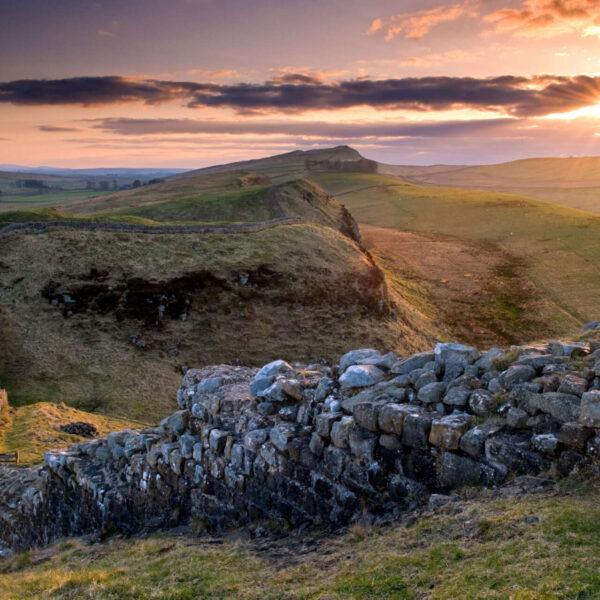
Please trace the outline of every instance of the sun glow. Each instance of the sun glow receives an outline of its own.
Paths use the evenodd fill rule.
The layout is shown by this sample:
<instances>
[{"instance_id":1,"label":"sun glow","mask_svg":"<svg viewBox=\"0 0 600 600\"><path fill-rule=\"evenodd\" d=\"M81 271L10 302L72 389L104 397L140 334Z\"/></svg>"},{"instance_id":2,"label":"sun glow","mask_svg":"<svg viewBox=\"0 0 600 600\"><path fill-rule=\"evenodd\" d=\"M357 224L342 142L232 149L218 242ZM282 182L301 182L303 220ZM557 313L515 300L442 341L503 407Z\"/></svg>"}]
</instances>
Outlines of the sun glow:
<instances>
[{"instance_id":1,"label":"sun glow","mask_svg":"<svg viewBox=\"0 0 600 600\"><path fill-rule=\"evenodd\" d=\"M597 119L600 119L600 103L595 105L582 108L572 111L564 113L555 113L543 116L537 118L544 119L550 119L571 120L576 119L582 117L589 117Z\"/></svg>"}]
</instances>

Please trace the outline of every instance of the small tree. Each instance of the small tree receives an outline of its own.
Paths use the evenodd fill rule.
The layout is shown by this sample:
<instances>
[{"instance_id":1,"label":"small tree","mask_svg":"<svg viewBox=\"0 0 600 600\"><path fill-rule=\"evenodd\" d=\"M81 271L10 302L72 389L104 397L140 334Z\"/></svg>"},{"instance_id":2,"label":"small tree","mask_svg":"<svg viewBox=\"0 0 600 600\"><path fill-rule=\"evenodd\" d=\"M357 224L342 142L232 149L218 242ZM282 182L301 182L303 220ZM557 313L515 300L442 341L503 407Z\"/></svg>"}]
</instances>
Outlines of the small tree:
<instances>
[{"instance_id":1,"label":"small tree","mask_svg":"<svg viewBox=\"0 0 600 600\"><path fill-rule=\"evenodd\" d=\"M132 185L133 188L137 188L141 186L141 181L138 179L134 180L134 181Z\"/></svg>"}]
</instances>

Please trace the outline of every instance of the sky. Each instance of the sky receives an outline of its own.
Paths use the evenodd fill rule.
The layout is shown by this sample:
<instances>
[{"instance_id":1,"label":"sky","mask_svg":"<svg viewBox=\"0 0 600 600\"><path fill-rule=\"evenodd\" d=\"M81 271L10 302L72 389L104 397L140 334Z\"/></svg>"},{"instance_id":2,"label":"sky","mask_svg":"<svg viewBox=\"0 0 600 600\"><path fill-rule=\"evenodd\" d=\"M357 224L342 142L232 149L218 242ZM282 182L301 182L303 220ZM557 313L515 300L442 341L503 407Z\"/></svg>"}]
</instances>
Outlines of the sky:
<instances>
[{"instance_id":1,"label":"sky","mask_svg":"<svg viewBox=\"0 0 600 600\"><path fill-rule=\"evenodd\" d=\"M348 144L369 158L392 164L483 164L540 156L583 156L600 154L600 0L205 0L0 0L0 164L45 165L64 167L169 167L192 168L288 152Z\"/></svg>"}]
</instances>

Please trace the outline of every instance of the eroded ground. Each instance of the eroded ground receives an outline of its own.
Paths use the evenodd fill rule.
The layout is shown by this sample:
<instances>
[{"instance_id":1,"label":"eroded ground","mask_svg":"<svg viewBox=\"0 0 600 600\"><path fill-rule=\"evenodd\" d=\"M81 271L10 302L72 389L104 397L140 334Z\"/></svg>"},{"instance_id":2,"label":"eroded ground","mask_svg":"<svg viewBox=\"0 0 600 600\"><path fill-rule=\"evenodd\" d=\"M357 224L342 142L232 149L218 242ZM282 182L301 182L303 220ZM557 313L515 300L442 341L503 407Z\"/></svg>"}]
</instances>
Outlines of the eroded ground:
<instances>
[{"instance_id":1,"label":"eroded ground","mask_svg":"<svg viewBox=\"0 0 600 600\"><path fill-rule=\"evenodd\" d=\"M424 298L429 305L427 310L435 320L434 325L447 336L483 347L493 343L506 344L525 342L544 334L546 309L538 291L525 275L525 263L492 246L450 236L400 231L361 224L361 231L365 245L386 269L405 281L412 282L423 290Z\"/></svg>"}]
</instances>

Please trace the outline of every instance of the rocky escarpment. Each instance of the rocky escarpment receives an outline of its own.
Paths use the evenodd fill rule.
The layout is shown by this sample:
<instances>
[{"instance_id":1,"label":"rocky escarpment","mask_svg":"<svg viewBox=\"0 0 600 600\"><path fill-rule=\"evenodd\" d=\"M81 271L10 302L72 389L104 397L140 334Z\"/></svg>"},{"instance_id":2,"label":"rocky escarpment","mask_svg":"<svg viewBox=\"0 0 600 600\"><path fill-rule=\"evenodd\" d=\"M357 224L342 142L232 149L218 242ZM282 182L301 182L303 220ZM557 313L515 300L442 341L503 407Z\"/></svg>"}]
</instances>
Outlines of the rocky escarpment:
<instances>
[{"instance_id":1,"label":"rocky escarpment","mask_svg":"<svg viewBox=\"0 0 600 600\"><path fill-rule=\"evenodd\" d=\"M583 466L596 475L600 458L600 344L554 342L549 344L478 353L474 348L453 344L438 344L435 350L402 358L368 349L348 352L334 368L314 364L304 368L276 360L259 370L221 365L187 372L177 396L180 409L153 429L119 432L60 451L47 452L43 466L28 470L3 468L0 474L0 539L13 550L43 544L62 536L115 529L129 534L193 522L218 529L270 519L283 519L294 527L337 527L366 515L393 517L424 502L431 493L443 493L463 484L497 485L518 474L542 474L555 479Z\"/></svg>"}]
</instances>

